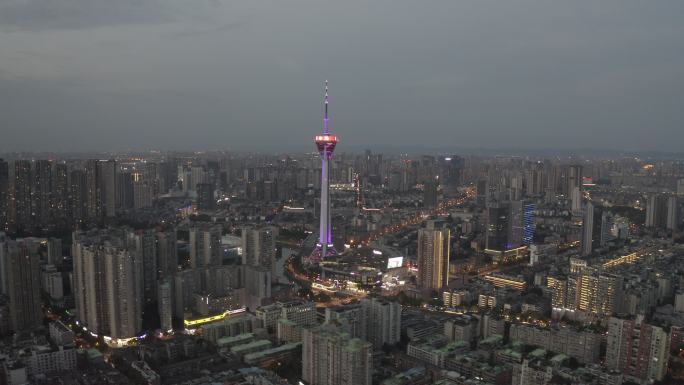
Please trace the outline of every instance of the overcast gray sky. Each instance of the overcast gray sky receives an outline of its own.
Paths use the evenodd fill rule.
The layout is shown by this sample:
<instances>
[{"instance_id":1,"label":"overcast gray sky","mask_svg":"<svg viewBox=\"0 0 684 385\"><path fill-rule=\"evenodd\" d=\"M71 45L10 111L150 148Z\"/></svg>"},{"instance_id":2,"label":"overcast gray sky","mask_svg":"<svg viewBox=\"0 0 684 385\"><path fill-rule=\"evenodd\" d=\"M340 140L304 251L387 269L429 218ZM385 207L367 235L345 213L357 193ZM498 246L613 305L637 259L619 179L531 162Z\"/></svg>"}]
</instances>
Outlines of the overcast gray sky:
<instances>
[{"instance_id":1,"label":"overcast gray sky","mask_svg":"<svg viewBox=\"0 0 684 385\"><path fill-rule=\"evenodd\" d=\"M1 0L0 5L0 151L43 150L202 149L313 148L312 136L320 131L322 82L330 79L332 130L341 137L340 146L387 147L417 146L440 148L458 147L597 148L680 151L684 142L684 0L337 0Z\"/></svg>"}]
</instances>

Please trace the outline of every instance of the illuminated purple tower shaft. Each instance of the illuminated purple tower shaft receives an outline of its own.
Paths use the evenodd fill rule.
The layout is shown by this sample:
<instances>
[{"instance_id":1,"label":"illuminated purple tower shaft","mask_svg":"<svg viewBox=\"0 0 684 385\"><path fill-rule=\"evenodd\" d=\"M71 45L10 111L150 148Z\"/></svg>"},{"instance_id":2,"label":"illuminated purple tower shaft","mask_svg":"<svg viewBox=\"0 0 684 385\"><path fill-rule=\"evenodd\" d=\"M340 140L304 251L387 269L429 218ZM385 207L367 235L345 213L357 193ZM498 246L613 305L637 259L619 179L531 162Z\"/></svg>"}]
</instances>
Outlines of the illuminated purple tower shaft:
<instances>
[{"instance_id":1,"label":"illuminated purple tower shaft","mask_svg":"<svg viewBox=\"0 0 684 385\"><path fill-rule=\"evenodd\" d=\"M315 136L314 140L316 144L322 163L321 174L320 222L319 229L319 239L315 249L312 255L313 259L321 259L337 252L333 249L330 213L329 181L330 161L337 143L337 137L330 134L329 127L328 104L329 106L328 93L328 84L326 80L325 86L324 107L324 128L322 134Z\"/></svg>"}]
</instances>

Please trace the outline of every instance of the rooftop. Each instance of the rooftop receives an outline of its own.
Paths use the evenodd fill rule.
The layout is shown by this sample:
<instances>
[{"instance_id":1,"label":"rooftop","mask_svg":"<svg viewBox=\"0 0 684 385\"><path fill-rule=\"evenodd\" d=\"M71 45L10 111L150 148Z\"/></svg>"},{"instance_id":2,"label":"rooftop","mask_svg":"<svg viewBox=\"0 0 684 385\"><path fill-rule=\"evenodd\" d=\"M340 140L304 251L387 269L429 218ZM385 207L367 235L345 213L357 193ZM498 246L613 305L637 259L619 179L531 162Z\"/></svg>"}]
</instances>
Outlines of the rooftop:
<instances>
[{"instance_id":1,"label":"rooftop","mask_svg":"<svg viewBox=\"0 0 684 385\"><path fill-rule=\"evenodd\" d=\"M248 350L255 349L266 349L272 346L272 343L268 340L258 340L245 344L237 345L230 348L231 353L240 353Z\"/></svg>"},{"instance_id":2,"label":"rooftop","mask_svg":"<svg viewBox=\"0 0 684 385\"><path fill-rule=\"evenodd\" d=\"M263 357L267 357L270 355L288 351L293 350L301 346L301 342L291 343L286 344L276 347L259 351L259 352L250 353L244 356L244 359L247 360L258 359Z\"/></svg>"}]
</instances>

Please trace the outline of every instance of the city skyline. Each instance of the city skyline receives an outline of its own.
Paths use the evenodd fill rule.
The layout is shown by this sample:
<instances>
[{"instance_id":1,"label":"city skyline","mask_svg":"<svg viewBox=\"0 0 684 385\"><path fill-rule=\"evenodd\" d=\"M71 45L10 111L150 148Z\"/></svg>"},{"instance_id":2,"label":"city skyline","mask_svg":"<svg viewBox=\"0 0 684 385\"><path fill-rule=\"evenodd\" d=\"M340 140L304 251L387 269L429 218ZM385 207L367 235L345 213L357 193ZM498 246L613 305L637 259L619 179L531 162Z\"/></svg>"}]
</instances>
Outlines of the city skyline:
<instances>
[{"instance_id":1,"label":"city skyline","mask_svg":"<svg viewBox=\"0 0 684 385\"><path fill-rule=\"evenodd\" d=\"M211 385L684 385L684 103L684 2L496 0L253 1L203 0L3 0L0 9L0 385Z\"/></svg>"}]
</instances>

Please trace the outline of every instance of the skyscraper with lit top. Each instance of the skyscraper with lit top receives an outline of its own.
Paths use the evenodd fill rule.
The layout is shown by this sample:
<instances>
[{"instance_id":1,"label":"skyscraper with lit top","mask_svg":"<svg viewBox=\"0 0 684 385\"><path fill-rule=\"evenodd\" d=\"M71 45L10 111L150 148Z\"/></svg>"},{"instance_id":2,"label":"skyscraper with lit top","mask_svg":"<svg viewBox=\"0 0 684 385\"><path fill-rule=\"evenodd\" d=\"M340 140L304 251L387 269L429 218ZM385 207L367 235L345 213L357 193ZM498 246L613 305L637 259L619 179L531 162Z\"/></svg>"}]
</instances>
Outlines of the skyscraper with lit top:
<instances>
[{"instance_id":1,"label":"skyscraper with lit top","mask_svg":"<svg viewBox=\"0 0 684 385\"><path fill-rule=\"evenodd\" d=\"M328 84L326 80L325 88L324 105L324 123L323 132L314 138L322 163L321 172L321 186L319 238L310 258L312 262L316 262L328 256L336 254L332 241L332 233L330 213L329 181L330 165L330 161L337 143L337 136L330 134L329 125L328 107L329 103L328 94Z\"/></svg>"}]
</instances>

